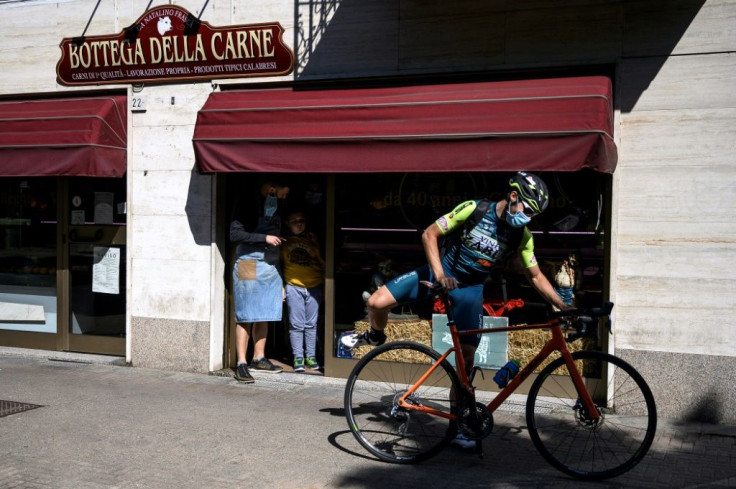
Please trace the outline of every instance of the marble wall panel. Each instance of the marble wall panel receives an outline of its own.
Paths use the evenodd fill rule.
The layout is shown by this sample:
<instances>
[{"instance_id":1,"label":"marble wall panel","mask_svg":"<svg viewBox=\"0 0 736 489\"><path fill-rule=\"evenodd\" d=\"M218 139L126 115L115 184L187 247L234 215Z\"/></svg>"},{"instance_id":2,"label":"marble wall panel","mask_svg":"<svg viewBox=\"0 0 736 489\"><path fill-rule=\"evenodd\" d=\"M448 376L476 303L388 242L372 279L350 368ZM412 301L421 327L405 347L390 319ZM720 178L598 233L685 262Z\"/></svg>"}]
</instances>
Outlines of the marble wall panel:
<instances>
[{"instance_id":1,"label":"marble wall panel","mask_svg":"<svg viewBox=\"0 0 736 489\"><path fill-rule=\"evenodd\" d=\"M168 259L172 260L209 262L211 258L211 248L207 245L200 244L198 237L211 235L211 227L209 216L205 218L189 219L182 216L147 216L137 215L128 232L132 234L132 247L129 243L131 256L149 259ZM148 273L145 277L137 276L136 281L141 280L152 279Z\"/></svg>"},{"instance_id":2,"label":"marble wall panel","mask_svg":"<svg viewBox=\"0 0 736 489\"><path fill-rule=\"evenodd\" d=\"M556 3L550 3L538 9L526 9L512 10L508 12L506 29L507 35L506 58L505 62L510 65L535 63L540 64L555 65L563 62L577 64L588 62L611 62L619 56L621 43L620 16L620 7L617 2L596 2L581 8L577 5L560 5Z\"/></svg>"},{"instance_id":3,"label":"marble wall panel","mask_svg":"<svg viewBox=\"0 0 736 489\"><path fill-rule=\"evenodd\" d=\"M672 56L665 59L649 58L635 58L622 60L619 75L621 87L618 105L626 108L626 112L641 111L687 109L708 109L736 108L736 92L733 88L736 77L736 52L726 52L691 56Z\"/></svg>"},{"instance_id":4,"label":"marble wall panel","mask_svg":"<svg viewBox=\"0 0 736 489\"><path fill-rule=\"evenodd\" d=\"M616 354L634 366L647 382L654 396L659 418L689 422L701 422L717 429L719 424L726 426L736 424L736 412L731 408L736 400L736 390L732 388L736 381L736 357L731 356L705 355L674 353L618 348Z\"/></svg>"},{"instance_id":5,"label":"marble wall panel","mask_svg":"<svg viewBox=\"0 0 736 489\"><path fill-rule=\"evenodd\" d=\"M728 52L733 52L736 47L736 0L669 0L665 2L654 2L628 1L622 3L623 12L623 39L622 54L626 57L658 56Z\"/></svg>"},{"instance_id":6,"label":"marble wall panel","mask_svg":"<svg viewBox=\"0 0 736 489\"><path fill-rule=\"evenodd\" d=\"M129 167L135 171L164 171L178 171L186 173L191 172L195 167L194 152L192 142L193 126L151 126L132 131L131 149L129 153Z\"/></svg>"},{"instance_id":7,"label":"marble wall panel","mask_svg":"<svg viewBox=\"0 0 736 489\"><path fill-rule=\"evenodd\" d=\"M193 83L180 85L146 86L134 92L134 96L143 96L146 100L146 112L135 112L131 115L134 131L143 128L174 126L185 126L181 132L191 140L193 133L197 113L205 103L208 97L214 90L211 82L207 81ZM191 149L191 142L188 149Z\"/></svg>"},{"instance_id":8,"label":"marble wall panel","mask_svg":"<svg viewBox=\"0 0 736 489\"><path fill-rule=\"evenodd\" d=\"M133 317L131 321L133 332L130 338L132 358L131 365L138 367L177 371L205 373L211 370L209 362L209 323L200 321L139 317Z\"/></svg>"},{"instance_id":9,"label":"marble wall panel","mask_svg":"<svg viewBox=\"0 0 736 489\"><path fill-rule=\"evenodd\" d=\"M619 300L614 308L615 349L626 348L648 351L710 355L721 355L733 357L735 347L732 333L733 325L723 320L724 310L701 307L693 307L689 304L676 308L665 308L661 306L646 307L640 304L633 306L627 305L624 300ZM634 296L636 291L630 294L622 297ZM627 327L618 327L624 323ZM622 288L626 289L625 283Z\"/></svg>"},{"instance_id":10,"label":"marble wall panel","mask_svg":"<svg viewBox=\"0 0 736 489\"><path fill-rule=\"evenodd\" d=\"M132 257L131 262L133 286L128 299L131 316L200 321L210 321L211 288L211 263L207 261L199 261L168 259L150 259Z\"/></svg>"},{"instance_id":11,"label":"marble wall panel","mask_svg":"<svg viewBox=\"0 0 736 489\"><path fill-rule=\"evenodd\" d=\"M494 6L494 2L471 0L462 3L462 9L456 3L442 2L401 2L399 40L399 63L401 71L410 71L416 68L424 69L433 68L440 69L454 67L473 66L477 67L503 64L505 59L506 17L501 6Z\"/></svg>"},{"instance_id":12,"label":"marble wall panel","mask_svg":"<svg viewBox=\"0 0 736 489\"><path fill-rule=\"evenodd\" d=\"M619 152L622 167L627 169L646 168L690 169L694 168L709 169L716 167L729 167L733 165L735 149L733 143L736 138L736 109L732 108L638 111L621 115Z\"/></svg>"},{"instance_id":13,"label":"marble wall panel","mask_svg":"<svg viewBox=\"0 0 736 489\"><path fill-rule=\"evenodd\" d=\"M717 282L728 281L736 282L736 271L723 264L736 261L736 246L729 242L712 237L704 237L701 241L679 241L673 240L639 244L627 243L619 252L619 277L639 277L654 281L664 279L674 282L681 279L688 286L676 287L671 291L671 299L666 302L686 300L693 295L695 291L708 292L726 291ZM725 297L721 292L712 297L701 299L709 303L731 303L735 301L724 301ZM705 287L709 283L717 284L712 287ZM641 299L650 301L646 296Z\"/></svg>"},{"instance_id":14,"label":"marble wall panel","mask_svg":"<svg viewBox=\"0 0 736 489\"><path fill-rule=\"evenodd\" d=\"M214 177L207 175L200 175L195 171L174 171L170 170L148 171L134 171L130 176L133 180L132 184L134 191L134 215L177 216L187 215L201 219L210 217L212 212L212 181Z\"/></svg>"}]
</instances>

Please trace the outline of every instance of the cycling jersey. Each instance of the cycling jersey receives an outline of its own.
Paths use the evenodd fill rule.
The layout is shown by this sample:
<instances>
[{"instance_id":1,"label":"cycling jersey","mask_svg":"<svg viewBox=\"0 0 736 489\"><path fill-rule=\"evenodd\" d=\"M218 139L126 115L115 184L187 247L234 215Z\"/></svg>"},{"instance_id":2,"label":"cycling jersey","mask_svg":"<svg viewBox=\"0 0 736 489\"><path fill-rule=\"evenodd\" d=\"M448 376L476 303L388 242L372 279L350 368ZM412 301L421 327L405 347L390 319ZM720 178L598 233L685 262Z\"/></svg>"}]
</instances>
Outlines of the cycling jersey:
<instances>
[{"instance_id":1,"label":"cycling jersey","mask_svg":"<svg viewBox=\"0 0 736 489\"><path fill-rule=\"evenodd\" d=\"M496 202L492 202L482 219L470 230L463 232L464 223L474 213L479 201L474 200L461 203L449 213L440 217L436 222L443 235L448 237L442 260L443 268L462 282L474 284L485 279L490 270L496 263L503 262L517 252L524 267L529 268L537 264L532 235L527 228L513 228L503 219L499 219L496 214Z\"/></svg>"}]
</instances>

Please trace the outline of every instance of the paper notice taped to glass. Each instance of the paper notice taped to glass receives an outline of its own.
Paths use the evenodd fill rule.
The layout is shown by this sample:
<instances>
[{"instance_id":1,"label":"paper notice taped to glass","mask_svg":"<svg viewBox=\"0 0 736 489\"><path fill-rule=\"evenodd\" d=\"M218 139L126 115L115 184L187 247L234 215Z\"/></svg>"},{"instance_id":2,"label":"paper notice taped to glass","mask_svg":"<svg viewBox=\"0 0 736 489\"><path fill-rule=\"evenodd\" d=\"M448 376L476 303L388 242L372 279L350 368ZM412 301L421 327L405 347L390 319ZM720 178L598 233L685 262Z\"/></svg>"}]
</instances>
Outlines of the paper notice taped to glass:
<instances>
[{"instance_id":1,"label":"paper notice taped to glass","mask_svg":"<svg viewBox=\"0 0 736 489\"><path fill-rule=\"evenodd\" d=\"M121 252L120 248L95 246L93 250L93 258L94 256L92 287L92 292L111 294L119 294L120 266L120 260Z\"/></svg>"},{"instance_id":2,"label":"paper notice taped to glass","mask_svg":"<svg viewBox=\"0 0 736 489\"><path fill-rule=\"evenodd\" d=\"M113 208L114 194L111 192L95 192L94 211L94 222L97 224L113 224Z\"/></svg>"}]
</instances>

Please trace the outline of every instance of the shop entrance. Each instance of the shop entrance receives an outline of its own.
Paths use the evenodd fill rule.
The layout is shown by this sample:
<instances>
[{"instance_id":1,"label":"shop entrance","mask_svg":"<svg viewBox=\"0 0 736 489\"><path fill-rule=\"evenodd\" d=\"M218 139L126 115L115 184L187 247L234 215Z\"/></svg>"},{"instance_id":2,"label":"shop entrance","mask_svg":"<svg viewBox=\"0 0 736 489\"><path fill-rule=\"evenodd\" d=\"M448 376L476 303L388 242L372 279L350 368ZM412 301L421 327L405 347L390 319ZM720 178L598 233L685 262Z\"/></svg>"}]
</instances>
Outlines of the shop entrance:
<instances>
[{"instance_id":1,"label":"shop entrance","mask_svg":"<svg viewBox=\"0 0 736 489\"><path fill-rule=\"evenodd\" d=\"M121 355L125 354L126 263L126 178L94 178L14 177L0 179L0 233L2 237L0 256L0 345L53 350Z\"/></svg>"}]
</instances>

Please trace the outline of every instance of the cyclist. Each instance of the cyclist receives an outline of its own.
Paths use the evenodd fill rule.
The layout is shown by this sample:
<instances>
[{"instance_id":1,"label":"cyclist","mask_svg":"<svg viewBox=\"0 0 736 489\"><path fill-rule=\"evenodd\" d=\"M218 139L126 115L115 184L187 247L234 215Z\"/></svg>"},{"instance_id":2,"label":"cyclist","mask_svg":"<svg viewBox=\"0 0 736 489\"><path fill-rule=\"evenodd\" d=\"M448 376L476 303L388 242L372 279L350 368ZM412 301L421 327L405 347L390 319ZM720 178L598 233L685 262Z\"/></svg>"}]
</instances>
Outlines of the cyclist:
<instances>
[{"instance_id":1,"label":"cyclist","mask_svg":"<svg viewBox=\"0 0 736 489\"><path fill-rule=\"evenodd\" d=\"M510 179L506 198L497 202L491 202L483 216L472 229L464 229L464 224L473 214L480 201L472 200L461 203L450 212L442 216L423 231L422 240L428 264L392 279L372 294L366 302L371 329L363 333L344 336L340 341L349 348L367 345L378 346L386 341L385 329L389 311L399 303L408 302L431 295L432 291L420 286L420 281L438 282L449 291L455 321L459 330L482 329L483 285L491 269L514 255L519 257L531 284L549 303L561 309L567 308L541 270L535 257L532 234L526 227L532 218L545 210L549 202L548 186L537 176L526 172L519 172ZM468 373L472 369L480 335L461 337L462 353ZM459 434L453 443L462 448L473 448L475 443ZM447 242L441 255L440 240L446 237ZM460 282L464 287L458 288Z\"/></svg>"}]
</instances>

